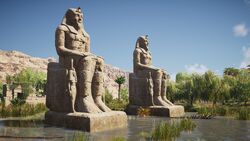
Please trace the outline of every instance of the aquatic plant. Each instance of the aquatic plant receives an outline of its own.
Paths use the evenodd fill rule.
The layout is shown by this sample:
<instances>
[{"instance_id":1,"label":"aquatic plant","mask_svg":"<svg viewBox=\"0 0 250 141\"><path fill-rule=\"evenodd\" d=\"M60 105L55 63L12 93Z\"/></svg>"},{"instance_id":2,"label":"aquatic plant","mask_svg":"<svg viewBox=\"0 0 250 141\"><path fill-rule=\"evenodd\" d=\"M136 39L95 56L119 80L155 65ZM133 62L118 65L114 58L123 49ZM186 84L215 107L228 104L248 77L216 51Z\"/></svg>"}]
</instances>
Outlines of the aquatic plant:
<instances>
[{"instance_id":1,"label":"aquatic plant","mask_svg":"<svg viewBox=\"0 0 250 141\"><path fill-rule=\"evenodd\" d=\"M140 107L137 112L137 115L141 117L149 116L150 114L150 110L151 109L147 108Z\"/></svg>"},{"instance_id":2,"label":"aquatic plant","mask_svg":"<svg viewBox=\"0 0 250 141\"><path fill-rule=\"evenodd\" d=\"M190 119L184 118L186 119L181 120L180 123L181 129L185 131L192 131L196 126L196 124Z\"/></svg>"},{"instance_id":3,"label":"aquatic plant","mask_svg":"<svg viewBox=\"0 0 250 141\"><path fill-rule=\"evenodd\" d=\"M165 123L163 122L158 125L152 130L151 135L151 139L157 141L170 141L174 140L178 137L179 137L181 132L184 131L191 131L196 127L195 123L193 123L191 119L182 119L182 120L178 122L179 121L174 121L170 123L166 122Z\"/></svg>"},{"instance_id":4,"label":"aquatic plant","mask_svg":"<svg viewBox=\"0 0 250 141\"><path fill-rule=\"evenodd\" d=\"M88 136L83 132L81 132L77 131L79 132L74 132L72 139L72 141L89 141L89 136Z\"/></svg>"}]
</instances>

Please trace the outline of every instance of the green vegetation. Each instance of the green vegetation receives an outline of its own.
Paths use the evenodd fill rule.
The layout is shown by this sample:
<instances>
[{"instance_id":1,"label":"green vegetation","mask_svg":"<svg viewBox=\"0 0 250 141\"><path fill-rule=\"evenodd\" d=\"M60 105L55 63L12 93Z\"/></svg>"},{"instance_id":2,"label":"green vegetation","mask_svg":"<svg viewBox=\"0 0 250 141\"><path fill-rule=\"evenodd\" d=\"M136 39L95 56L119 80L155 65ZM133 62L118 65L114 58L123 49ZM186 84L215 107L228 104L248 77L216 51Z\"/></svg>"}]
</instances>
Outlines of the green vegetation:
<instances>
[{"instance_id":1,"label":"green vegetation","mask_svg":"<svg viewBox=\"0 0 250 141\"><path fill-rule=\"evenodd\" d=\"M113 110L122 111L124 111L126 107L128 104L128 89L121 89L120 95L120 99L113 99L112 95L111 94L108 90L105 90L105 98L104 100L107 106Z\"/></svg>"},{"instance_id":2,"label":"green vegetation","mask_svg":"<svg viewBox=\"0 0 250 141\"><path fill-rule=\"evenodd\" d=\"M152 130L151 137L152 140L161 141L170 141L174 140L178 137L179 137L181 132L184 131L192 131L196 127L195 123L191 122L193 121L189 119L183 119L180 121L174 121L170 123L166 122L165 123L163 122L156 126L155 129Z\"/></svg>"},{"instance_id":3,"label":"green vegetation","mask_svg":"<svg viewBox=\"0 0 250 141\"><path fill-rule=\"evenodd\" d=\"M3 84L0 80L0 97L2 95L3 85Z\"/></svg>"},{"instance_id":4,"label":"green vegetation","mask_svg":"<svg viewBox=\"0 0 250 141\"><path fill-rule=\"evenodd\" d=\"M110 140L111 141L125 141L127 140L123 137L115 137Z\"/></svg>"},{"instance_id":5,"label":"green vegetation","mask_svg":"<svg viewBox=\"0 0 250 141\"><path fill-rule=\"evenodd\" d=\"M118 98L120 101L121 97L121 85L125 83L125 77L123 76L118 76L115 81L119 86L118 91Z\"/></svg>"},{"instance_id":6,"label":"green vegetation","mask_svg":"<svg viewBox=\"0 0 250 141\"><path fill-rule=\"evenodd\" d=\"M241 108L238 112L237 119L242 120L250 120L250 110L245 108Z\"/></svg>"},{"instance_id":7,"label":"green vegetation","mask_svg":"<svg viewBox=\"0 0 250 141\"><path fill-rule=\"evenodd\" d=\"M202 75L200 75L195 73L191 74L185 73L178 73L176 76L176 82L169 82L168 85L167 98L174 102L177 102L184 105L187 111L197 111L197 109L199 113L210 115L230 116L234 116L240 108L244 108L249 109L250 91L250 71L245 69L225 68L223 76L219 76L215 75L212 71L208 71ZM233 106L238 109L234 111L233 109L234 113L230 112ZM203 107L199 106L203 104Z\"/></svg>"},{"instance_id":8,"label":"green vegetation","mask_svg":"<svg viewBox=\"0 0 250 141\"><path fill-rule=\"evenodd\" d=\"M8 75L6 77L6 82L9 88L13 90L19 86L20 84L21 88L23 94L24 92L24 99L26 99L26 98L29 94L33 92L33 89L36 89L36 93L39 95L42 94L43 96L46 82L46 73L35 71L30 68L27 68L16 74L12 76Z\"/></svg>"},{"instance_id":9,"label":"green vegetation","mask_svg":"<svg viewBox=\"0 0 250 141\"><path fill-rule=\"evenodd\" d=\"M239 104L243 102L246 106L250 98L250 74L249 70L239 70L235 72L231 72L227 69L225 69L225 73L223 77L217 76L213 72L209 71L202 75L197 74L195 73L191 74L183 73L178 73L176 76L176 82L169 82L168 87L167 96L170 100L175 101L184 101L191 106L193 106L193 103L197 101L204 102L211 102L214 107L219 103L223 105L230 102L238 102Z\"/></svg>"},{"instance_id":10,"label":"green vegetation","mask_svg":"<svg viewBox=\"0 0 250 141\"><path fill-rule=\"evenodd\" d=\"M89 141L89 136L88 136L83 132L74 132L72 139L68 139L66 140L79 141Z\"/></svg>"},{"instance_id":11,"label":"green vegetation","mask_svg":"<svg viewBox=\"0 0 250 141\"><path fill-rule=\"evenodd\" d=\"M149 116L150 114L150 109L148 108L144 108L140 107L137 112L137 115L141 117Z\"/></svg>"},{"instance_id":12,"label":"green vegetation","mask_svg":"<svg viewBox=\"0 0 250 141\"><path fill-rule=\"evenodd\" d=\"M20 105L20 103L18 103L15 105L11 104L7 106L5 106L5 105L1 103L0 106L0 116L1 118L12 117L24 117L32 115L43 112L45 112L47 109L45 105L45 104L40 103L35 105L25 103Z\"/></svg>"}]
</instances>

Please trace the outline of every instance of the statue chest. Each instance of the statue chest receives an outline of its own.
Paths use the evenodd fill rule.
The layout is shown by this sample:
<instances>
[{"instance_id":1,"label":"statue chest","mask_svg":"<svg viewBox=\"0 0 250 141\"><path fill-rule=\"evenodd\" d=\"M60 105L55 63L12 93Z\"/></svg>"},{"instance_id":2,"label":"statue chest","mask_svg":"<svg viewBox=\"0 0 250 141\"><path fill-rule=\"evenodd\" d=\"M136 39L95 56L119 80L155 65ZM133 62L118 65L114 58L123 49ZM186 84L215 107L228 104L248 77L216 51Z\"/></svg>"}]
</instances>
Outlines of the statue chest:
<instances>
[{"instance_id":1,"label":"statue chest","mask_svg":"<svg viewBox=\"0 0 250 141\"><path fill-rule=\"evenodd\" d=\"M84 36L80 34L76 34L68 32L66 32L65 37L65 47L69 49L81 51L85 51L86 47L85 38L87 37L84 37Z\"/></svg>"},{"instance_id":2,"label":"statue chest","mask_svg":"<svg viewBox=\"0 0 250 141\"><path fill-rule=\"evenodd\" d=\"M151 62L152 58L150 54L151 53L142 53L140 56L141 63L147 65L151 65Z\"/></svg>"}]
</instances>

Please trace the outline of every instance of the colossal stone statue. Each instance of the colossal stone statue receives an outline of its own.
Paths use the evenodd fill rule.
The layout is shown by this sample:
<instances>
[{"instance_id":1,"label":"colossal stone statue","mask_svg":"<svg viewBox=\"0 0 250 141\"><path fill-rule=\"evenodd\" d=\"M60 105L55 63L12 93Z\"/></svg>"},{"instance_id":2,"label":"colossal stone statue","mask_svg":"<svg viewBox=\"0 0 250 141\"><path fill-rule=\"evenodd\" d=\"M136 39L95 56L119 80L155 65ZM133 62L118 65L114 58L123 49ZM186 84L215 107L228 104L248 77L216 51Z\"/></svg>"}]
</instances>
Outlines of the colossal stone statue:
<instances>
[{"instance_id":1,"label":"colossal stone statue","mask_svg":"<svg viewBox=\"0 0 250 141\"><path fill-rule=\"evenodd\" d=\"M76 72L77 80L77 89L76 108L73 104L73 109L80 112L97 113L103 111L112 111L102 102L101 98L103 91L103 64L104 62L102 57L96 56L90 53L90 37L84 29L82 25L83 19L83 15L80 8L78 9L69 9L66 13L61 25L59 25L56 31L56 49L59 56L59 63L72 72L74 72L74 67Z\"/></svg>"},{"instance_id":2,"label":"colossal stone statue","mask_svg":"<svg viewBox=\"0 0 250 141\"><path fill-rule=\"evenodd\" d=\"M172 111L173 107L175 110L174 114L171 115L171 113L167 116L179 116L183 114L184 113L184 109L180 106L176 106L166 98L167 82L169 78L169 75L162 69L153 66L152 63L152 57L148 47L148 41L147 34L146 36L142 36L137 39L135 49L133 55L134 59L133 60L134 69L134 73L131 73L129 77L129 99L130 103L129 107L137 106L141 106L145 107L149 106L154 109L152 106L163 106L160 108L171 109Z\"/></svg>"},{"instance_id":3,"label":"colossal stone statue","mask_svg":"<svg viewBox=\"0 0 250 141\"><path fill-rule=\"evenodd\" d=\"M61 24L56 28L56 37L55 42L56 50L59 56L59 63L49 63L48 67L46 104L50 111L46 115L46 120L48 123L52 123L56 117L62 113L71 113L71 115L63 115L65 122L71 122L71 120L77 120L81 119L87 125L92 126L98 124L103 127L91 127L92 129L86 128L86 125L78 126L73 126L72 128L91 130L99 130L109 128L117 121L121 122L121 126L126 125L126 114L123 112L113 112L102 102L102 95L104 91L103 85L104 81L103 72L104 59L91 53L90 52L90 37L86 31L84 30L83 23L84 18L80 8L77 9L71 8L67 10ZM90 123L89 118L94 115L93 121L98 123ZM109 113L104 115L100 116L102 112ZM100 122L101 118L106 121ZM81 115L85 115L79 117L79 111ZM121 118L121 120L116 118L117 117ZM76 121L74 124L78 124ZM71 127L72 125L66 125ZM104 126L110 124L106 127Z\"/></svg>"}]
</instances>

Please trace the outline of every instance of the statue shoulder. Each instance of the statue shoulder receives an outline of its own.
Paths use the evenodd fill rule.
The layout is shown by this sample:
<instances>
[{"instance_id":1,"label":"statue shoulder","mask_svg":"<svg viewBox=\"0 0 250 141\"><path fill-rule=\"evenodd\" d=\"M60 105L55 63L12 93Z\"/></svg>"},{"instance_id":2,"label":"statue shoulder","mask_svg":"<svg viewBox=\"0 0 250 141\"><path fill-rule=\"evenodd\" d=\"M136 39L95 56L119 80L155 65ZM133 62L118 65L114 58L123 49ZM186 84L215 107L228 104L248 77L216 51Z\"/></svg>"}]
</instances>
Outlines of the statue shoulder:
<instances>
[{"instance_id":1,"label":"statue shoulder","mask_svg":"<svg viewBox=\"0 0 250 141\"><path fill-rule=\"evenodd\" d=\"M83 31L83 36L87 37L88 39L90 36L84 29Z\"/></svg>"},{"instance_id":2,"label":"statue shoulder","mask_svg":"<svg viewBox=\"0 0 250 141\"><path fill-rule=\"evenodd\" d=\"M57 28L57 30L65 31L69 31L69 28L65 25L59 25Z\"/></svg>"},{"instance_id":3,"label":"statue shoulder","mask_svg":"<svg viewBox=\"0 0 250 141\"><path fill-rule=\"evenodd\" d=\"M143 51L139 48L137 48L133 51L136 53L141 53Z\"/></svg>"},{"instance_id":4,"label":"statue shoulder","mask_svg":"<svg viewBox=\"0 0 250 141\"><path fill-rule=\"evenodd\" d=\"M138 48L136 48L133 53L135 57L136 56L139 55L143 52Z\"/></svg>"}]
</instances>

